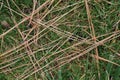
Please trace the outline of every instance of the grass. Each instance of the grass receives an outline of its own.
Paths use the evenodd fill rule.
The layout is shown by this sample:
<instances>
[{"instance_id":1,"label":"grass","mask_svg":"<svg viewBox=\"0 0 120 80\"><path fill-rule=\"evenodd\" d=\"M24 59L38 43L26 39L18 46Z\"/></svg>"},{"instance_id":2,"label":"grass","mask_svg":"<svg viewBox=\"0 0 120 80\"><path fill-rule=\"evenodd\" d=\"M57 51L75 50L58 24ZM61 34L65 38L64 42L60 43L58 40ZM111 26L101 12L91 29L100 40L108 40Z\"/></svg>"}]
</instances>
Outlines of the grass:
<instances>
[{"instance_id":1,"label":"grass","mask_svg":"<svg viewBox=\"0 0 120 80\"><path fill-rule=\"evenodd\" d=\"M60 0L0 0L0 80L120 80L120 47L119 45L120 41L120 1L118 0Z\"/></svg>"}]
</instances>

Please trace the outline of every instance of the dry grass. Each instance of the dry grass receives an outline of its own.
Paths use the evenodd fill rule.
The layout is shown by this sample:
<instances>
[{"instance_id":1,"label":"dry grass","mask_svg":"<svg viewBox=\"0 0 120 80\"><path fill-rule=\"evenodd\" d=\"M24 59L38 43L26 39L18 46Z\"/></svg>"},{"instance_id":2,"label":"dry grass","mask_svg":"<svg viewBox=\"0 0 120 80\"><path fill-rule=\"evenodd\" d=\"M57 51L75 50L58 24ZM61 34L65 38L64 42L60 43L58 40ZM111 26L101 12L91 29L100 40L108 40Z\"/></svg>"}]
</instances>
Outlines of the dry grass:
<instances>
[{"instance_id":1,"label":"dry grass","mask_svg":"<svg viewBox=\"0 0 120 80\"><path fill-rule=\"evenodd\" d=\"M12 1L7 0L3 1L0 2L1 5L0 10L1 10L0 15L6 16L6 18L0 19L1 25L0 24L1 29L0 36L0 73L7 75L4 80L16 80L14 79L21 80L102 80L102 79L106 80L110 80L119 78L119 73L116 78L113 74L117 74L116 70L111 68L116 68L120 70L120 62L119 58L120 56L119 51L120 47L118 46L119 42L120 32L119 28L120 20L120 12L115 9L120 5L119 1L111 2L104 0L98 1L100 0L64 0L66 1L60 0L32 0L31 4L28 7L27 4L18 2L15 0L10 0ZM114 11L116 14L115 19L110 20ZM7 16L6 12L7 13L10 15L8 21L6 20ZM106 11L107 5L111 7ZM7 23L2 24L4 20ZM73 75L67 75L71 73ZM77 67L78 68L74 68L74 66ZM5 11L2 9L6 9ZM103 19L104 21L100 20ZM5 25L10 25L8 26Z\"/></svg>"}]
</instances>

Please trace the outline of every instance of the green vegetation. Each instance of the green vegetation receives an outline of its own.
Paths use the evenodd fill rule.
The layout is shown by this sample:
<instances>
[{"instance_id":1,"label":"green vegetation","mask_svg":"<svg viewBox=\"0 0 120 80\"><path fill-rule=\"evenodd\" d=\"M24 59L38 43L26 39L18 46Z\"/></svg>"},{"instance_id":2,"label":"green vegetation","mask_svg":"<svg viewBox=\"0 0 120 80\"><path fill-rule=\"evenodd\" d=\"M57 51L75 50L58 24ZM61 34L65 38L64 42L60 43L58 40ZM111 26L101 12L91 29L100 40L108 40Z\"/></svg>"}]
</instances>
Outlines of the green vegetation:
<instances>
[{"instance_id":1,"label":"green vegetation","mask_svg":"<svg viewBox=\"0 0 120 80\"><path fill-rule=\"evenodd\" d=\"M119 80L120 78L120 20L120 0L0 0L0 80Z\"/></svg>"}]
</instances>

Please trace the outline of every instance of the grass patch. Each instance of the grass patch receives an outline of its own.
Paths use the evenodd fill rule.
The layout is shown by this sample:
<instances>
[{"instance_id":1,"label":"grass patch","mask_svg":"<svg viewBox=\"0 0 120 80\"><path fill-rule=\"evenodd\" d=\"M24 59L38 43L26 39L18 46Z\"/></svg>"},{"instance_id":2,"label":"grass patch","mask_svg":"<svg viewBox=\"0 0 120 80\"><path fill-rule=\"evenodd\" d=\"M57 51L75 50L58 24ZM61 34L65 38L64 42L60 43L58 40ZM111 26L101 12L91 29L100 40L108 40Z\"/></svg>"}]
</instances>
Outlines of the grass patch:
<instances>
[{"instance_id":1,"label":"grass patch","mask_svg":"<svg viewBox=\"0 0 120 80\"><path fill-rule=\"evenodd\" d=\"M120 5L119 1L111 0L110 1L106 0L9 0L0 0L0 80L15 80L15 79L19 80L23 79L24 80L120 80L120 56L119 52L120 48L119 45L120 41Z\"/></svg>"}]
</instances>

